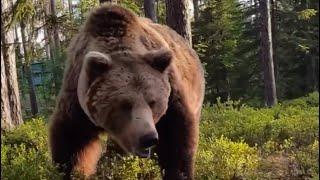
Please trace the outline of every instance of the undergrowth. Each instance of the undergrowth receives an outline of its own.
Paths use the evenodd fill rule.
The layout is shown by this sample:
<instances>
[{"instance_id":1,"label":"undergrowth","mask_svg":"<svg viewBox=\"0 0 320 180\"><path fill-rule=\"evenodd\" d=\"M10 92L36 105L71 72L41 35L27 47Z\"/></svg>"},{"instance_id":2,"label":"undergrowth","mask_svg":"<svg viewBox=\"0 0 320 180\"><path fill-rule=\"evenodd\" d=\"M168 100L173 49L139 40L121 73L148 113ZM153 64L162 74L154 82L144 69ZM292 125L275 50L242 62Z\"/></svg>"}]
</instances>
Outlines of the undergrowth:
<instances>
[{"instance_id":1,"label":"undergrowth","mask_svg":"<svg viewBox=\"0 0 320 180\"><path fill-rule=\"evenodd\" d=\"M236 101L220 102L214 105L205 105L203 109L202 118L200 125L200 138L198 152L196 158L195 179L297 179L318 179L319 173L319 141L319 124L318 120L319 114L319 93L312 93L307 96L293 100L283 102L272 108L254 108ZM1 179L60 179L61 175L51 161L48 146L48 141L47 121L42 117L29 120L15 129L1 134ZM111 150L103 155L99 163L94 179L161 179L160 169L156 162L156 156L151 159L142 159L132 156L120 156Z\"/></svg>"}]
</instances>

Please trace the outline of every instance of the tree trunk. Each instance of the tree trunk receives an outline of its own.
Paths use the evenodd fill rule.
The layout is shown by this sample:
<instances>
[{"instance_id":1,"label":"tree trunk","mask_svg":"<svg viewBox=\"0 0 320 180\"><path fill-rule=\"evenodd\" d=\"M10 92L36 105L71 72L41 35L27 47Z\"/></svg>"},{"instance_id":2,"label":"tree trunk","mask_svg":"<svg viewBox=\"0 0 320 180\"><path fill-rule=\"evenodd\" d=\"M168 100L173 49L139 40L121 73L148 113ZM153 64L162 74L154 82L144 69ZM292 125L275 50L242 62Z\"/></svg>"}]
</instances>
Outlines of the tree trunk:
<instances>
[{"instance_id":1,"label":"tree trunk","mask_svg":"<svg viewBox=\"0 0 320 180\"><path fill-rule=\"evenodd\" d=\"M189 0L165 0L166 4L166 19L167 25L173 29L179 34L183 37L192 45L191 27L190 16L188 13L188 6Z\"/></svg>"},{"instance_id":2,"label":"tree trunk","mask_svg":"<svg viewBox=\"0 0 320 180\"><path fill-rule=\"evenodd\" d=\"M275 82L278 82L279 78L279 61L276 55L277 43L276 44L277 32L277 21L276 17L277 9L277 4L276 0L271 0L271 19L272 37L272 41L273 49L276 51L273 51L274 70L275 74ZM277 91L279 96L281 93L278 88Z\"/></svg>"},{"instance_id":3,"label":"tree trunk","mask_svg":"<svg viewBox=\"0 0 320 180\"><path fill-rule=\"evenodd\" d=\"M54 46L54 51L55 51L54 53L56 54L60 52L60 42L58 29L58 25L53 25L53 30ZM55 18L57 18L56 13L56 7L55 0L50 0L50 11L51 15Z\"/></svg>"},{"instance_id":4,"label":"tree trunk","mask_svg":"<svg viewBox=\"0 0 320 180\"><path fill-rule=\"evenodd\" d=\"M29 87L29 94L31 109L31 113L33 116L37 115L38 111L38 108L36 95L34 86L32 78L32 73L31 68L29 63L26 63L24 67L26 74L27 79Z\"/></svg>"},{"instance_id":5,"label":"tree trunk","mask_svg":"<svg viewBox=\"0 0 320 180\"><path fill-rule=\"evenodd\" d=\"M51 70L53 78L52 85L53 85L51 90L52 90L54 94L58 94L58 90L59 91L57 87L58 86L57 79L55 71L55 59L57 56L53 32L53 29L51 29L45 26L44 28L44 32L46 39L46 54L48 59L50 60ZM44 16L45 14L45 19L46 23L48 21L46 17L51 14L51 4L47 4L45 7ZM82 17L82 14L81 15Z\"/></svg>"},{"instance_id":6,"label":"tree trunk","mask_svg":"<svg viewBox=\"0 0 320 180\"><path fill-rule=\"evenodd\" d=\"M53 69L52 68L53 78L53 83L54 87L53 89L56 96L59 92L59 89L58 84L59 84L57 76L55 72L57 71L56 66L57 61L60 56L60 41L59 37L58 24L54 24L52 29L48 29L47 31L49 35L50 40L50 47L51 61ZM56 13L56 5L55 0L50 0L50 5L48 9L48 13L55 18L57 18Z\"/></svg>"},{"instance_id":7,"label":"tree trunk","mask_svg":"<svg viewBox=\"0 0 320 180\"><path fill-rule=\"evenodd\" d=\"M32 74L30 66L30 58L29 53L30 49L28 48L25 31L25 26L24 22L20 22L21 31L21 35L23 47L24 53L25 63L24 67L26 74L28 83L29 91L29 95L31 108L31 112L34 117L38 112L38 108L36 95L34 86L32 78Z\"/></svg>"},{"instance_id":8,"label":"tree trunk","mask_svg":"<svg viewBox=\"0 0 320 180\"><path fill-rule=\"evenodd\" d=\"M50 60L52 59L52 51L50 43L50 35L49 31L47 27L44 27L45 43L45 50L47 59Z\"/></svg>"},{"instance_id":9,"label":"tree trunk","mask_svg":"<svg viewBox=\"0 0 320 180\"><path fill-rule=\"evenodd\" d=\"M316 68L317 70L316 63L316 59L313 57L311 57L309 58L311 62L310 61L311 73L310 71L311 75L311 85L310 90L313 91L317 91L318 89L317 85L318 81L317 76L318 78L317 73Z\"/></svg>"},{"instance_id":10,"label":"tree trunk","mask_svg":"<svg viewBox=\"0 0 320 180\"><path fill-rule=\"evenodd\" d=\"M54 40L53 36L52 29L51 29L46 26L44 28L45 38L46 36L46 42L47 46L46 47L46 52L47 56L51 61L54 57L53 58L54 52ZM48 21L47 16L50 15L50 11L51 5L49 4L48 3L45 7L44 13L45 21L46 22Z\"/></svg>"},{"instance_id":11,"label":"tree trunk","mask_svg":"<svg viewBox=\"0 0 320 180\"><path fill-rule=\"evenodd\" d=\"M314 91L319 91L319 60L313 58L313 61L314 65L313 63L314 70L313 68L314 72L313 70L315 76L315 80L314 83L315 83L313 87Z\"/></svg>"},{"instance_id":12,"label":"tree trunk","mask_svg":"<svg viewBox=\"0 0 320 180\"><path fill-rule=\"evenodd\" d=\"M150 19L154 22L157 22L157 15L155 9L155 0L144 0L144 6L145 16Z\"/></svg>"},{"instance_id":13,"label":"tree trunk","mask_svg":"<svg viewBox=\"0 0 320 180\"><path fill-rule=\"evenodd\" d=\"M68 5L70 17L70 20L74 19L73 18L73 11L72 0L68 0Z\"/></svg>"},{"instance_id":14,"label":"tree trunk","mask_svg":"<svg viewBox=\"0 0 320 180\"><path fill-rule=\"evenodd\" d=\"M260 52L262 63L264 82L264 90L265 102L266 106L270 107L276 104L277 103L276 88L274 72L273 56L272 37L271 19L270 10L270 0L260 0L259 4L260 6L260 13L261 27L260 31L261 39L261 48Z\"/></svg>"},{"instance_id":15,"label":"tree trunk","mask_svg":"<svg viewBox=\"0 0 320 180\"><path fill-rule=\"evenodd\" d=\"M13 126L13 124L11 116L9 100L7 82L7 78L6 78L4 62L2 54L2 48L1 51L1 131L11 129Z\"/></svg>"},{"instance_id":16,"label":"tree trunk","mask_svg":"<svg viewBox=\"0 0 320 180\"><path fill-rule=\"evenodd\" d=\"M4 111L9 110L9 114L7 113L5 121L14 126L21 124L23 122L21 112L21 105L20 101L17 74L16 65L14 41L14 28L10 28L7 30L3 28L9 23L10 17L7 13L11 9L9 1L3 0L1 2L2 7L1 10L1 56L1 67L4 69L1 69L1 84L4 91L1 90L1 99L3 94L5 98L0 100L4 102L4 107L2 108Z\"/></svg>"},{"instance_id":17,"label":"tree trunk","mask_svg":"<svg viewBox=\"0 0 320 180\"><path fill-rule=\"evenodd\" d=\"M199 0L193 0L194 12L194 20L197 21L199 17Z\"/></svg>"}]
</instances>

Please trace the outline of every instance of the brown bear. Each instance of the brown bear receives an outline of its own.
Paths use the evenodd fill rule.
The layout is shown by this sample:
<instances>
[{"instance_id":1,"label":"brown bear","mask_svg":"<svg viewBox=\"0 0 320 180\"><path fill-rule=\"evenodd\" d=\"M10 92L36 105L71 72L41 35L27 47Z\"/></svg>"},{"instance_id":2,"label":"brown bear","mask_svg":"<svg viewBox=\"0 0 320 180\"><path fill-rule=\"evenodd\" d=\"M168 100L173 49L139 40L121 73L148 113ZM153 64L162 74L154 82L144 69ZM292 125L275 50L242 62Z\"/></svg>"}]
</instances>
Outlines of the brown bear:
<instances>
[{"instance_id":1,"label":"brown bear","mask_svg":"<svg viewBox=\"0 0 320 180\"><path fill-rule=\"evenodd\" d=\"M77 170L88 176L93 175L102 150L98 134L105 132L126 152L143 157L147 157L151 147L156 146L155 148L164 179L192 179L195 154L197 150L199 122L204 95L204 72L198 57L187 41L167 26L156 24L145 18L140 18L129 10L118 6L110 6L105 4L93 10L88 17L84 25L73 39L68 50L68 59L61 90L50 124L50 145L53 161L59 165L61 171L65 173L65 179L69 179L72 171Z\"/></svg>"}]
</instances>

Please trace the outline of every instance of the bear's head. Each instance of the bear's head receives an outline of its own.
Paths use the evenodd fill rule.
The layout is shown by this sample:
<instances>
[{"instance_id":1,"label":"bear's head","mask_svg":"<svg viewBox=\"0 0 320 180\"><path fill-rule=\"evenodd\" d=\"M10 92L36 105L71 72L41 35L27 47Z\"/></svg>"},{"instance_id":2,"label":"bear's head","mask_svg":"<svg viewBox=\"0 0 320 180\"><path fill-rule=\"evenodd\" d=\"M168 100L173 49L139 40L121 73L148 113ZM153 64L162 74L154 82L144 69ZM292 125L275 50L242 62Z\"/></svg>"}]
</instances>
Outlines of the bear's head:
<instances>
[{"instance_id":1,"label":"bear's head","mask_svg":"<svg viewBox=\"0 0 320 180\"><path fill-rule=\"evenodd\" d=\"M80 105L89 118L95 125L105 129L109 136L113 139L126 151L141 156L148 156L150 151L150 147L154 146L158 140L158 136L155 125L166 111L168 106L169 95L171 90L168 77L168 67L171 62L172 55L169 50L162 48L163 49L154 50L144 54L140 54L128 51L117 52L109 54L95 51L90 51L85 55L78 82L77 92Z\"/></svg>"}]
</instances>

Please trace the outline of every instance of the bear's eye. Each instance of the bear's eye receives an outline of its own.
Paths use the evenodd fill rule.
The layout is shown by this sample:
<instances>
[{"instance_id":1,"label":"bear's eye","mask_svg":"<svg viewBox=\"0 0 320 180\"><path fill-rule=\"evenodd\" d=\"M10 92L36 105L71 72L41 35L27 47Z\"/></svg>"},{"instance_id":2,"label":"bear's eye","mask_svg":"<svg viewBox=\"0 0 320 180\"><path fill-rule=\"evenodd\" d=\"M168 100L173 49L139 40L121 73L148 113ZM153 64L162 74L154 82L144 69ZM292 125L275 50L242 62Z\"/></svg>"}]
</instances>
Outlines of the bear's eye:
<instances>
[{"instance_id":1,"label":"bear's eye","mask_svg":"<svg viewBox=\"0 0 320 180\"><path fill-rule=\"evenodd\" d=\"M131 102L126 100L127 101L122 101L120 106L122 107L120 108L126 111L130 111L132 109L132 105Z\"/></svg>"},{"instance_id":2,"label":"bear's eye","mask_svg":"<svg viewBox=\"0 0 320 180\"><path fill-rule=\"evenodd\" d=\"M148 106L149 104L150 108L153 108L154 107L156 103L155 100L151 100L150 102L149 100Z\"/></svg>"}]
</instances>

